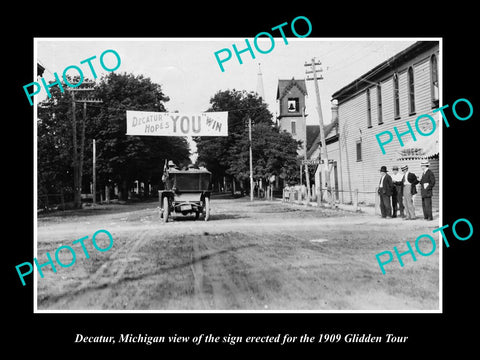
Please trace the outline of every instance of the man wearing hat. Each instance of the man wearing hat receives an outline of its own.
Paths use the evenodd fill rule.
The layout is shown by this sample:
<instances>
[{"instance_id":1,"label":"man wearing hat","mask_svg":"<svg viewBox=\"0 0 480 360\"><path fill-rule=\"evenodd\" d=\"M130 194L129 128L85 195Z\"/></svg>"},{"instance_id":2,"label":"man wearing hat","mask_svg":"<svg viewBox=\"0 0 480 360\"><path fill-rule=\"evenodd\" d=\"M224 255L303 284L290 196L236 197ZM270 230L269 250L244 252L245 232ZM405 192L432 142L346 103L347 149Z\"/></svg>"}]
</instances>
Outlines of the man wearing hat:
<instances>
[{"instance_id":1,"label":"man wearing hat","mask_svg":"<svg viewBox=\"0 0 480 360\"><path fill-rule=\"evenodd\" d=\"M409 172L407 164L401 167L403 174L402 180L403 184L403 196L405 211L405 220L413 220L416 218L415 213L415 209L412 196L417 193L416 188L418 181L416 175L413 173Z\"/></svg>"},{"instance_id":2,"label":"man wearing hat","mask_svg":"<svg viewBox=\"0 0 480 360\"><path fill-rule=\"evenodd\" d=\"M392 204L393 212L392 216L393 218L397 217L397 207L400 212L400 215L403 219L404 215L404 207L402 197L403 199L403 184L402 180L404 175L398 172L398 166L393 166L392 168L393 174L391 175L393 183L392 192Z\"/></svg>"},{"instance_id":3,"label":"man wearing hat","mask_svg":"<svg viewBox=\"0 0 480 360\"><path fill-rule=\"evenodd\" d=\"M391 199L393 184L391 176L387 174L386 166L382 166L380 170L381 174L382 174L379 183L378 193L380 196L380 206L381 214L382 218L390 217L392 216L391 203Z\"/></svg>"},{"instance_id":4,"label":"man wearing hat","mask_svg":"<svg viewBox=\"0 0 480 360\"><path fill-rule=\"evenodd\" d=\"M172 189L172 188L174 185L171 180L169 176L169 171L175 169L177 169L177 167L173 161L171 160L168 161L168 164L166 159L165 162L164 169L163 171L162 180L165 184L166 189Z\"/></svg>"},{"instance_id":5,"label":"man wearing hat","mask_svg":"<svg viewBox=\"0 0 480 360\"><path fill-rule=\"evenodd\" d=\"M422 206L425 220L433 220L432 211L432 202L433 188L435 184L435 177L433 173L429 168L430 163L426 160L421 162L421 167L423 172L422 176L420 180L421 188Z\"/></svg>"}]
</instances>

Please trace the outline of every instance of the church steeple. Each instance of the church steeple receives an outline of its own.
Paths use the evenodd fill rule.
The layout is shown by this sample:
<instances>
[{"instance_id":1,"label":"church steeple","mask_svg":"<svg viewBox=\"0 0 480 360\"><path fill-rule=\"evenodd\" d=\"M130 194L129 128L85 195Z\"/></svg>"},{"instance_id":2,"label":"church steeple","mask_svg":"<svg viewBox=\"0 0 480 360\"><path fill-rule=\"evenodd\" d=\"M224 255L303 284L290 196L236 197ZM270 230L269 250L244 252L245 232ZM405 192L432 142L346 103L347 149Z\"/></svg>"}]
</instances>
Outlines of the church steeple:
<instances>
[{"instance_id":1,"label":"church steeple","mask_svg":"<svg viewBox=\"0 0 480 360\"><path fill-rule=\"evenodd\" d=\"M261 70L260 63L258 63L259 68L257 76L257 93L265 102L265 96L264 92L263 79Z\"/></svg>"},{"instance_id":2,"label":"church steeple","mask_svg":"<svg viewBox=\"0 0 480 360\"><path fill-rule=\"evenodd\" d=\"M305 143L306 129L305 116L302 115L302 111L305 107L305 98L307 95L306 85L304 79L295 79L293 78L289 80L278 79L277 96L276 98L279 104L279 114L277 118L278 120L280 129L285 130L291 134L294 139L299 140ZM299 155L304 153L303 144L302 149L298 149Z\"/></svg>"}]
</instances>

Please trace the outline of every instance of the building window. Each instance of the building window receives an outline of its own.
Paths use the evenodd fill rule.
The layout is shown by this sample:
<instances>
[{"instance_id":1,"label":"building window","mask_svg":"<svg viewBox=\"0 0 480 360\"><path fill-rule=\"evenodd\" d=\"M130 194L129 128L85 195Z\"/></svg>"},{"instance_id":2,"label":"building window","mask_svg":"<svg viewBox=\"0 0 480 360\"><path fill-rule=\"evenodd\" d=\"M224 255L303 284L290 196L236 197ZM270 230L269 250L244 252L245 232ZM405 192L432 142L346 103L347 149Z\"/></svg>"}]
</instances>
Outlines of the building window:
<instances>
[{"instance_id":1,"label":"building window","mask_svg":"<svg viewBox=\"0 0 480 360\"><path fill-rule=\"evenodd\" d=\"M367 126L368 128L372 127L371 116L371 106L370 91L368 88L366 91L367 110Z\"/></svg>"},{"instance_id":2,"label":"building window","mask_svg":"<svg viewBox=\"0 0 480 360\"><path fill-rule=\"evenodd\" d=\"M356 152L357 162L362 161L362 148L361 144L362 144L361 140L358 140L356 143Z\"/></svg>"},{"instance_id":3,"label":"building window","mask_svg":"<svg viewBox=\"0 0 480 360\"><path fill-rule=\"evenodd\" d=\"M413 68L409 66L407 74L408 87L408 91L409 97L408 96L409 102L409 114L411 115L415 113L415 96L414 79Z\"/></svg>"},{"instance_id":4,"label":"building window","mask_svg":"<svg viewBox=\"0 0 480 360\"><path fill-rule=\"evenodd\" d=\"M299 98L288 98L287 105L288 112L298 112L299 110Z\"/></svg>"},{"instance_id":5,"label":"building window","mask_svg":"<svg viewBox=\"0 0 480 360\"><path fill-rule=\"evenodd\" d=\"M439 87L438 68L437 59L435 55L436 54L432 55L430 60L431 70L431 90L432 104L432 108L435 108L439 106Z\"/></svg>"},{"instance_id":6,"label":"building window","mask_svg":"<svg viewBox=\"0 0 480 360\"><path fill-rule=\"evenodd\" d=\"M394 72L393 77L393 81L394 101L394 118L396 119L400 118L400 102L399 89L399 85L398 74Z\"/></svg>"},{"instance_id":7,"label":"building window","mask_svg":"<svg viewBox=\"0 0 480 360\"><path fill-rule=\"evenodd\" d=\"M382 97L381 88L381 84L379 83L376 88L377 92L377 107L378 119L378 123L379 125L383 123L382 110Z\"/></svg>"},{"instance_id":8,"label":"building window","mask_svg":"<svg viewBox=\"0 0 480 360\"><path fill-rule=\"evenodd\" d=\"M291 133L292 135L296 135L296 123L295 121L291 121Z\"/></svg>"}]
</instances>

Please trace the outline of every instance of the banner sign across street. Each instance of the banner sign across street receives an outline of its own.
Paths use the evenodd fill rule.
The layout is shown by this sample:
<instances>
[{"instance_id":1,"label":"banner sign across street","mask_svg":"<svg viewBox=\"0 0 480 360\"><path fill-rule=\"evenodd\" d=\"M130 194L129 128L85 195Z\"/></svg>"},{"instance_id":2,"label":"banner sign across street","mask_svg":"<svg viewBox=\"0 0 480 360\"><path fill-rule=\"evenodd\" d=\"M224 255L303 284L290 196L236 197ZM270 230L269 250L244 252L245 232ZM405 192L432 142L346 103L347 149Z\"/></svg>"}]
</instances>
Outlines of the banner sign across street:
<instances>
[{"instance_id":1,"label":"banner sign across street","mask_svg":"<svg viewBox=\"0 0 480 360\"><path fill-rule=\"evenodd\" d=\"M126 110L127 126L127 135L165 136L228 136L228 112L179 113L136 111Z\"/></svg>"}]
</instances>

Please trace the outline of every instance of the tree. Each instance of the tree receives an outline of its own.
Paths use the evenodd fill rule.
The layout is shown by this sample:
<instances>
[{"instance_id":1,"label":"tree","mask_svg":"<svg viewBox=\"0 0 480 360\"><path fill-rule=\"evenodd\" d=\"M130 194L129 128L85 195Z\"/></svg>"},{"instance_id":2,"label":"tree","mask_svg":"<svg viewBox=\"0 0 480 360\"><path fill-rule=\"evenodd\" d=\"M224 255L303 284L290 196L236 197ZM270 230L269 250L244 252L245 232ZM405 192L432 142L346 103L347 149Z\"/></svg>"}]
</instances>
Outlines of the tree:
<instances>
[{"instance_id":1,"label":"tree","mask_svg":"<svg viewBox=\"0 0 480 360\"><path fill-rule=\"evenodd\" d=\"M250 117L252 124L252 146L254 174L255 179L265 179L274 174L285 179L289 179L296 176L296 160L299 143L293 139L289 133L279 131L273 122L273 115L268 111L267 106L258 95L252 92L234 90L219 91L210 99L211 107L206 111L228 111L228 136L219 138L205 137L194 138L197 144L198 161L206 164L207 168L212 170L214 181L218 181L224 176L228 176L237 180L242 184L246 184L249 177L249 151L248 118Z\"/></svg>"},{"instance_id":2,"label":"tree","mask_svg":"<svg viewBox=\"0 0 480 360\"><path fill-rule=\"evenodd\" d=\"M103 100L103 105L97 117L97 133L98 173L104 184L113 181L119 185L119 197L122 201L127 199L128 189L134 180L138 180L148 184L154 182L160 183L165 159L172 160L178 164L189 162L189 147L185 138L177 137L126 136L126 110L154 111L165 112L164 103L170 99L162 93L160 85L152 83L150 79L139 75L111 73L103 79L97 88L97 96Z\"/></svg>"},{"instance_id":3,"label":"tree","mask_svg":"<svg viewBox=\"0 0 480 360\"><path fill-rule=\"evenodd\" d=\"M289 133L285 132L280 132L278 128L264 123L260 123L252 126L252 142L253 174L254 180L267 179L274 175L278 176L283 179L291 179L297 177L297 156L298 142L293 139ZM230 159L228 172L234 174L235 178L240 181L246 181L249 177L249 140L248 133L242 133L231 149L231 152L236 155Z\"/></svg>"},{"instance_id":4,"label":"tree","mask_svg":"<svg viewBox=\"0 0 480 360\"><path fill-rule=\"evenodd\" d=\"M69 91L62 92L59 87L51 87L50 91L52 96L38 105L37 134L38 194L64 193L68 196L74 194L75 206L80 206L82 155L78 157L78 148L83 149L84 132L78 121L73 121L74 110L72 106L73 100L72 95ZM80 132L80 145L76 140L76 131ZM75 110L75 118L81 117L81 124L84 118ZM70 79L70 83L76 83L79 79ZM63 85L64 90L69 88Z\"/></svg>"},{"instance_id":5,"label":"tree","mask_svg":"<svg viewBox=\"0 0 480 360\"><path fill-rule=\"evenodd\" d=\"M84 138L85 150L83 157L86 163L91 163L92 158L91 143L96 138L97 150L97 177L99 185L118 184L120 189L119 199L127 200L128 189L133 180L137 180L147 183L160 182L165 159L171 159L178 163L187 163L189 159L189 148L186 139L173 137L126 136L126 110L165 111L163 103L170 99L162 93L160 85L152 83L151 79L132 75L111 73L102 79L91 96L102 100L102 104L88 104ZM37 127L38 131L38 181L39 193L64 191L73 193L74 175L72 124L72 96L69 91L61 92L57 86L50 88L52 97L39 104ZM83 189L87 188L92 174L91 167L87 166L80 174L84 173ZM78 124L83 120L82 107L77 105L76 119ZM77 130L81 133L81 125ZM64 84L64 89L69 88Z\"/></svg>"}]
</instances>

